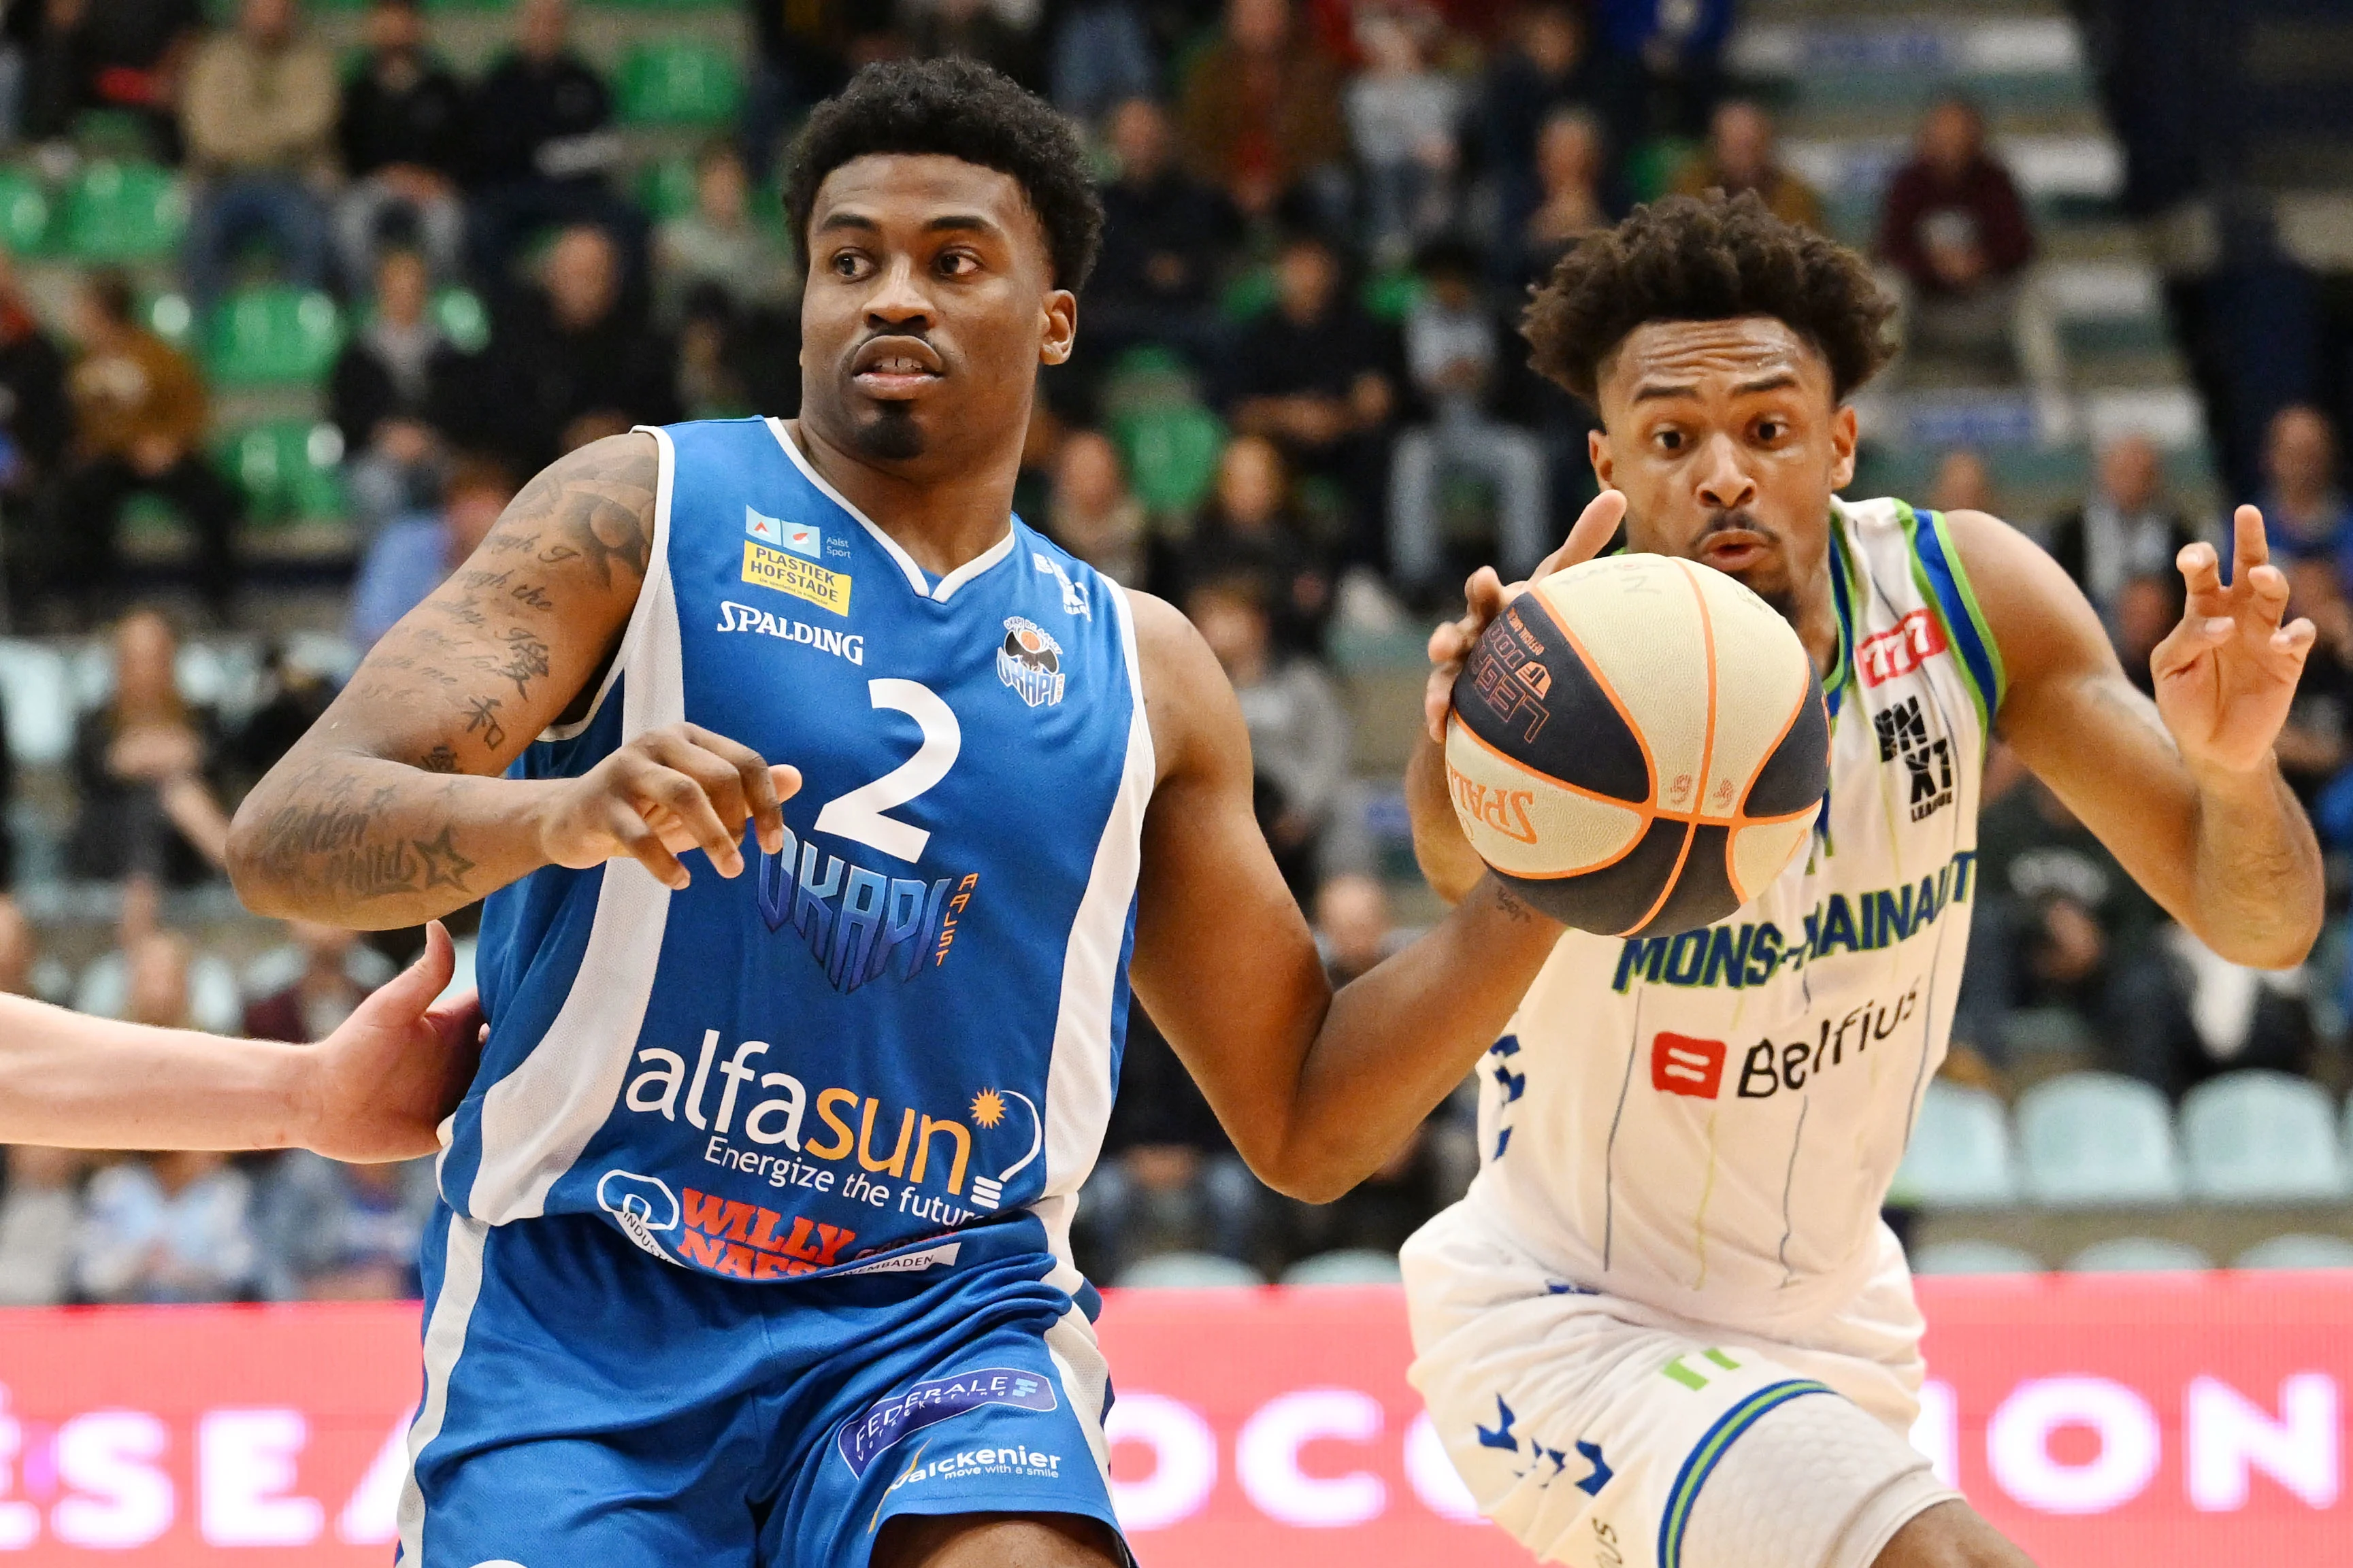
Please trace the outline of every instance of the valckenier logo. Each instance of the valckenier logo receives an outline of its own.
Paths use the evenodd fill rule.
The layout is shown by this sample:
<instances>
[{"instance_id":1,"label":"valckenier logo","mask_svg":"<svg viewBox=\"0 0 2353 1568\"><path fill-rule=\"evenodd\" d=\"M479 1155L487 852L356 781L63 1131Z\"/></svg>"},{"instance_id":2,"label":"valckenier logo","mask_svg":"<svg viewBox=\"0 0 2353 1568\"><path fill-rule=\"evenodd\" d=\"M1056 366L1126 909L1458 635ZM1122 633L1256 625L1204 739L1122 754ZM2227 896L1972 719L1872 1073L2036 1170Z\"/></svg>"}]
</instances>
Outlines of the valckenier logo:
<instances>
[{"instance_id":1,"label":"valckenier logo","mask_svg":"<svg viewBox=\"0 0 2353 1568\"><path fill-rule=\"evenodd\" d=\"M777 546L812 560L819 560L823 552L822 533L818 524L795 523L762 514L746 505L746 536L768 545Z\"/></svg>"},{"instance_id":2,"label":"valckenier logo","mask_svg":"<svg viewBox=\"0 0 2353 1568\"><path fill-rule=\"evenodd\" d=\"M832 571L801 556L768 547L751 538L745 540L742 578L743 582L785 593L846 617L849 613L852 579L849 573ZM778 525L788 549L806 549L810 555L816 554L816 530L807 530L809 542L804 546L793 545L788 525Z\"/></svg>"}]
</instances>

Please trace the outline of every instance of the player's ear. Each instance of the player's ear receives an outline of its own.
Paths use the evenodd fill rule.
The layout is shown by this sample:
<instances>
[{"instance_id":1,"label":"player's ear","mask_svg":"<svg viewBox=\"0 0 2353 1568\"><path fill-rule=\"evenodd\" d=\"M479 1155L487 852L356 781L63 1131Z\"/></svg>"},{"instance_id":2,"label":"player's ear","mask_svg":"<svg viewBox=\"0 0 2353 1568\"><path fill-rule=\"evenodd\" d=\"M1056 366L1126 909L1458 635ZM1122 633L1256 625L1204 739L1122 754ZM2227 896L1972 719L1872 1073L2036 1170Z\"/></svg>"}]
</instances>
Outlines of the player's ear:
<instances>
[{"instance_id":1,"label":"player's ear","mask_svg":"<svg viewBox=\"0 0 2353 1568\"><path fill-rule=\"evenodd\" d=\"M1836 411L1831 427L1834 458L1831 474L1831 488L1834 491L1845 489L1854 479L1858 435L1857 416L1852 405L1844 405Z\"/></svg>"},{"instance_id":2,"label":"player's ear","mask_svg":"<svg viewBox=\"0 0 2353 1568\"><path fill-rule=\"evenodd\" d=\"M1614 466L1605 431L1601 428L1596 427L1588 430L1588 460L1600 487L1604 489L1614 488L1613 474Z\"/></svg>"},{"instance_id":3,"label":"player's ear","mask_svg":"<svg viewBox=\"0 0 2353 1568\"><path fill-rule=\"evenodd\" d=\"M1050 365L1060 365L1069 360L1074 349L1076 328L1076 297L1071 290L1058 289L1048 292L1043 300L1040 362Z\"/></svg>"}]
</instances>

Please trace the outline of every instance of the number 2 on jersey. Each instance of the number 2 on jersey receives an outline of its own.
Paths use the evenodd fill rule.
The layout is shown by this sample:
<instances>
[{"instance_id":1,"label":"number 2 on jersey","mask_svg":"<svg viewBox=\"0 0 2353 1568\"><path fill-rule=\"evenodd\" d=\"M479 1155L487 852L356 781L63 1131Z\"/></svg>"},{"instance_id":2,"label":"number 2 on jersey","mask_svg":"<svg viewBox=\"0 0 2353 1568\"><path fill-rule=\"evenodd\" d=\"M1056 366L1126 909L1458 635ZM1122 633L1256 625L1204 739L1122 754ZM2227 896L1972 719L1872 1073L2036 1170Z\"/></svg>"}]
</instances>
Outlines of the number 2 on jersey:
<instances>
[{"instance_id":1,"label":"number 2 on jersey","mask_svg":"<svg viewBox=\"0 0 2353 1568\"><path fill-rule=\"evenodd\" d=\"M884 814L892 808L907 804L939 784L951 770L961 750L961 728L950 705L927 687L911 679L881 678L868 682L872 708L899 711L913 717L921 730L922 742L913 756L894 769L826 803L815 819L815 829L861 842L910 864L919 859L930 833Z\"/></svg>"}]
</instances>

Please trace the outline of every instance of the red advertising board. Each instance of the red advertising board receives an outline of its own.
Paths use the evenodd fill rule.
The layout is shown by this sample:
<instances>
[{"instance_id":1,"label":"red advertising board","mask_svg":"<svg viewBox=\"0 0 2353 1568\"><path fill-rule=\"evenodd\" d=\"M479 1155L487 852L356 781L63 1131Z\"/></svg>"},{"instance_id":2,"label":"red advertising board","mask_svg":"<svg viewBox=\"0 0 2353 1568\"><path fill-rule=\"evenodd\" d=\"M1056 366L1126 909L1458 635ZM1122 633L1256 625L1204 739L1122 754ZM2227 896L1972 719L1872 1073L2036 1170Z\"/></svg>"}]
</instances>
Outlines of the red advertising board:
<instances>
[{"instance_id":1,"label":"red advertising board","mask_svg":"<svg viewBox=\"0 0 2353 1568\"><path fill-rule=\"evenodd\" d=\"M2353 1568L2353 1501L2345 1493L2353 1357L2353 1274L1923 1281L1933 1380L1915 1439L1982 1509L2049 1568L2202 1568L2221 1562ZM400 1435L418 1384L414 1308L322 1306L0 1312L0 1556L27 1563L380 1565L388 1560L401 1469ZM1150 1568L1230 1568L1237 1563L1306 1561L1376 1568L1504 1568L1528 1560L1494 1529L1477 1522L1402 1374L1409 1351L1397 1294L1369 1289L1115 1294L1101 1325L1118 1389L1113 1472L1123 1516Z\"/></svg>"}]
</instances>

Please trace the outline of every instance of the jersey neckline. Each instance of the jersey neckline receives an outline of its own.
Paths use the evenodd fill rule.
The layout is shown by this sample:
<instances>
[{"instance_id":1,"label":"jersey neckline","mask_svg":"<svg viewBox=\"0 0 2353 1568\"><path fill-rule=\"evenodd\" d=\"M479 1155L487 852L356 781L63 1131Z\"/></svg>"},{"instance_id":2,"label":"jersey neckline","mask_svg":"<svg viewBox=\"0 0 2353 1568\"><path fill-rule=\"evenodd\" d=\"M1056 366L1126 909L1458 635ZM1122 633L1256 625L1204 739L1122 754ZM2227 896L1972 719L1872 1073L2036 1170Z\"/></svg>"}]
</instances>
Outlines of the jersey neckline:
<instances>
[{"instance_id":1,"label":"jersey neckline","mask_svg":"<svg viewBox=\"0 0 2353 1568\"><path fill-rule=\"evenodd\" d=\"M778 445L806 479L859 524L898 566L905 582L915 596L944 605L956 591L1011 555L1016 541L1016 531L1009 512L1004 534L987 549L934 581L902 545L838 490L810 463L779 417L770 416L764 420Z\"/></svg>"}]
</instances>

